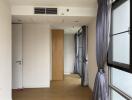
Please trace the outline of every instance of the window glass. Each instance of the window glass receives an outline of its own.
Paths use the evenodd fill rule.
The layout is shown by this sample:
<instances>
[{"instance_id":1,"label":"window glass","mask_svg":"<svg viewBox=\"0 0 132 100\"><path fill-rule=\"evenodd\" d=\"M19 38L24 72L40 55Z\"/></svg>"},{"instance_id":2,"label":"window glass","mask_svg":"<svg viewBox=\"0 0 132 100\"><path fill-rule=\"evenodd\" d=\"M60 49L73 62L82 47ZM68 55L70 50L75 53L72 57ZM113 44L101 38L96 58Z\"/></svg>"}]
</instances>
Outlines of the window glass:
<instances>
[{"instance_id":1,"label":"window glass","mask_svg":"<svg viewBox=\"0 0 132 100\"><path fill-rule=\"evenodd\" d=\"M118 62L120 62L126 64L130 64L130 35L127 31L126 33L115 35L113 37L113 61Z\"/></svg>"},{"instance_id":2,"label":"window glass","mask_svg":"<svg viewBox=\"0 0 132 100\"><path fill-rule=\"evenodd\" d=\"M111 100L128 100L126 99L113 90L111 92Z\"/></svg>"},{"instance_id":3,"label":"window glass","mask_svg":"<svg viewBox=\"0 0 132 100\"><path fill-rule=\"evenodd\" d=\"M113 68L111 68L111 84L116 87L119 88L119 89L127 94L132 97L132 74L126 72Z\"/></svg>"},{"instance_id":4,"label":"window glass","mask_svg":"<svg viewBox=\"0 0 132 100\"><path fill-rule=\"evenodd\" d=\"M129 0L127 1L123 4L119 6L119 7L113 10L113 34L114 34L126 31L129 29L130 25L130 1Z\"/></svg>"},{"instance_id":5,"label":"window glass","mask_svg":"<svg viewBox=\"0 0 132 100\"><path fill-rule=\"evenodd\" d=\"M128 69L126 70L130 69L130 28L129 30L130 26L130 2L131 1L127 0L122 3L122 2L123 1L119 0L119 2L115 2L115 4L113 4L114 8L112 11L112 25L111 42L111 47L109 51L108 58L109 56L109 60L108 63L114 65L111 67L116 66L116 67L118 66L122 67Z\"/></svg>"},{"instance_id":6,"label":"window glass","mask_svg":"<svg viewBox=\"0 0 132 100\"><path fill-rule=\"evenodd\" d=\"M108 64L111 66L110 71L111 69L110 76L110 85L113 86L114 86L113 89L111 89L111 100L127 100L127 99L123 97L123 96L119 94L121 92L128 95L128 97L132 97L132 74L127 72L124 72L127 71L131 72L130 63L130 51L131 53L130 46L130 0L126 0L122 1L123 0L116 0L118 1L114 2L112 7L115 9L112 9L112 25L111 42L111 46L110 51L108 56L109 58ZM114 87L117 88L118 88L117 90L118 92L117 93L114 89ZM126 70L124 71L123 72L122 70ZM112 68L115 67L117 68ZM121 70L118 69L123 69ZM118 89L120 90L119 92Z\"/></svg>"}]
</instances>

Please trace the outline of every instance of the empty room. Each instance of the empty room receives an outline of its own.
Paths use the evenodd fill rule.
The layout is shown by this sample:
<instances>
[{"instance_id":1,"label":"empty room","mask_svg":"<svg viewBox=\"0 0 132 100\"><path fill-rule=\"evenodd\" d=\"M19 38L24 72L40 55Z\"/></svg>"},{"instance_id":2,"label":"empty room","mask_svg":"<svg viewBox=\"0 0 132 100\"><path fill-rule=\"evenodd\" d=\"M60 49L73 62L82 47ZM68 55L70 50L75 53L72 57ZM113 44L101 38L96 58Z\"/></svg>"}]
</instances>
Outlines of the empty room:
<instances>
[{"instance_id":1,"label":"empty room","mask_svg":"<svg viewBox=\"0 0 132 100\"><path fill-rule=\"evenodd\" d=\"M0 0L0 70L0 100L132 100L132 49L132 45L131 24L130 9L131 7L130 0L61 0Z\"/></svg>"}]
</instances>

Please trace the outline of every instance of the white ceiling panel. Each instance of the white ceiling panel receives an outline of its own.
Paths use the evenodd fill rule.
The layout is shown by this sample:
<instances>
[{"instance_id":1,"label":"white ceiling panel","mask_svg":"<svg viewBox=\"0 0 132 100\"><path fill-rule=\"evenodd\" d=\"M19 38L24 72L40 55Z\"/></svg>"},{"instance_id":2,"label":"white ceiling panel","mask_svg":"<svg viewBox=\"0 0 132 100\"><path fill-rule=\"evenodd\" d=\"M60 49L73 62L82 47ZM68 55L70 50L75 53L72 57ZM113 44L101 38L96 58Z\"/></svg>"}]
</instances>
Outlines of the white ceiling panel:
<instances>
[{"instance_id":1,"label":"white ceiling panel","mask_svg":"<svg viewBox=\"0 0 132 100\"><path fill-rule=\"evenodd\" d=\"M74 16L75 17L71 16L13 16L12 18L12 22L15 23L31 24L33 23L36 24L46 24L50 25L52 29L64 29L65 33L68 34L74 34L80 27L84 25L87 25L94 19L96 18L84 16L79 17L77 16L78 17Z\"/></svg>"},{"instance_id":2,"label":"white ceiling panel","mask_svg":"<svg viewBox=\"0 0 132 100\"><path fill-rule=\"evenodd\" d=\"M42 24L46 23L44 24L56 25L56 26L61 24L61 26L66 25L75 26L73 25L78 26L87 24L93 19L94 19L93 17L85 16L37 16L33 15L29 16L25 15L26 16L20 15L21 16L16 15L18 16L12 16L12 22L15 23L20 23L18 22L25 23L44 23Z\"/></svg>"}]
</instances>

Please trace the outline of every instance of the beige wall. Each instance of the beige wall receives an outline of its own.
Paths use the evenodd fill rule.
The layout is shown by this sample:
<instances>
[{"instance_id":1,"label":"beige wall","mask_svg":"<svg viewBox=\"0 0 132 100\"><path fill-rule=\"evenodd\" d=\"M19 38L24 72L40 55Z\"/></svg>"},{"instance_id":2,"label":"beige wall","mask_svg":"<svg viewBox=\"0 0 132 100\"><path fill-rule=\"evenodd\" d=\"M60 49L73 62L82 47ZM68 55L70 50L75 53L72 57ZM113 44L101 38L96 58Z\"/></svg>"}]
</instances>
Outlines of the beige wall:
<instances>
[{"instance_id":1,"label":"beige wall","mask_svg":"<svg viewBox=\"0 0 132 100\"><path fill-rule=\"evenodd\" d=\"M95 78L97 71L96 55L96 20L95 19L92 21L91 22L89 25L88 30L88 70L89 76L88 74L89 80L89 86L91 89L92 91L93 89Z\"/></svg>"},{"instance_id":2,"label":"beige wall","mask_svg":"<svg viewBox=\"0 0 132 100\"><path fill-rule=\"evenodd\" d=\"M34 88L45 87L49 87L50 85L50 77L51 59L51 43L51 36L50 27L48 25L40 24L24 24L23 27L23 56L24 60L23 67L23 86L26 88Z\"/></svg>"},{"instance_id":3,"label":"beige wall","mask_svg":"<svg viewBox=\"0 0 132 100\"><path fill-rule=\"evenodd\" d=\"M10 7L8 3L8 0L0 0L0 100L11 100L11 77L12 75L11 72L12 74L11 69L11 20Z\"/></svg>"},{"instance_id":4,"label":"beige wall","mask_svg":"<svg viewBox=\"0 0 132 100\"><path fill-rule=\"evenodd\" d=\"M89 24L88 37L88 61L89 59L88 65L88 69L89 75L88 73L89 81L89 86L91 89L92 90L93 90L95 79L97 73L98 67L97 69L96 55L96 19L95 19ZM107 78L108 80L108 68L107 63L105 69L105 70Z\"/></svg>"}]
</instances>

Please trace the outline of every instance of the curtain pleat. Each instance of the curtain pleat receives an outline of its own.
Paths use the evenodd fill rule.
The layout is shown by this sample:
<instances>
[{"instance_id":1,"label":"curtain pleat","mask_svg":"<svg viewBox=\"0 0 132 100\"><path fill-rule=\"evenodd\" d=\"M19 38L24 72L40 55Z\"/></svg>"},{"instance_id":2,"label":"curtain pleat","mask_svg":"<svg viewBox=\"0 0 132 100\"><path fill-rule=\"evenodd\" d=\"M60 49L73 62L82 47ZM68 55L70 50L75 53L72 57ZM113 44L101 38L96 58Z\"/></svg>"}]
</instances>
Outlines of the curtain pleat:
<instances>
[{"instance_id":1,"label":"curtain pleat","mask_svg":"<svg viewBox=\"0 0 132 100\"><path fill-rule=\"evenodd\" d=\"M87 45L88 47L87 42L88 42L87 39L88 38L87 33L88 33L87 30L88 29L87 26L82 26L82 34L83 32L82 37L82 53L83 51L82 56L83 65L82 68L82 83L81 81L83 87L84 86L88 86L88 62L87 49Z\"/></svg>"},{"instance_id":2,"label":"curtain pleat","mask_svg":"<svg viewBox=\"0 0 132 100\"><path fill-rule=\"evenodd\" d=\"M75 34L74 38L75 40L75 62L74 69L74 73L79 74L81 78L81 85L84 86L88 86L88 64L87 49L87 26L82 26L82 31Z\"/></svg>"}]
</instances>

